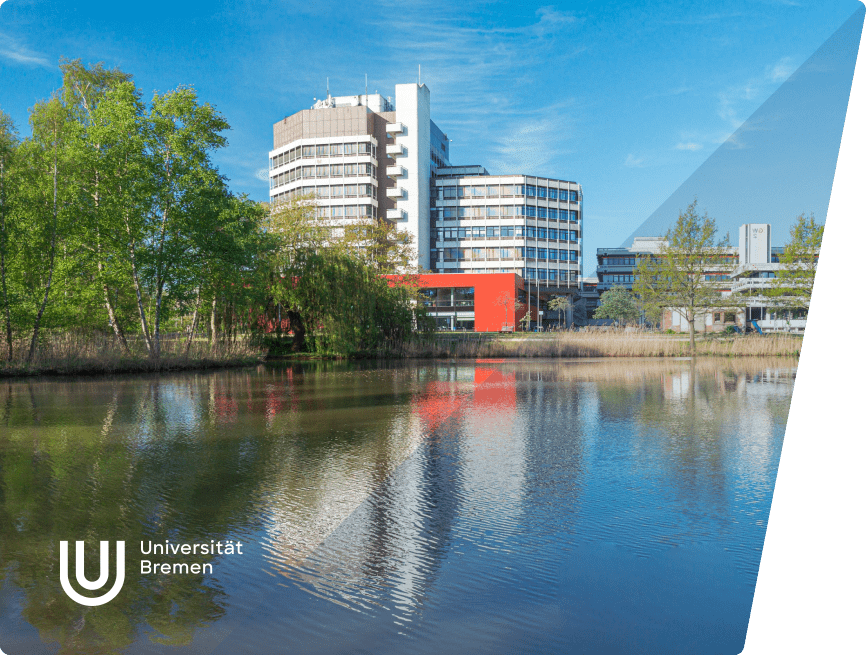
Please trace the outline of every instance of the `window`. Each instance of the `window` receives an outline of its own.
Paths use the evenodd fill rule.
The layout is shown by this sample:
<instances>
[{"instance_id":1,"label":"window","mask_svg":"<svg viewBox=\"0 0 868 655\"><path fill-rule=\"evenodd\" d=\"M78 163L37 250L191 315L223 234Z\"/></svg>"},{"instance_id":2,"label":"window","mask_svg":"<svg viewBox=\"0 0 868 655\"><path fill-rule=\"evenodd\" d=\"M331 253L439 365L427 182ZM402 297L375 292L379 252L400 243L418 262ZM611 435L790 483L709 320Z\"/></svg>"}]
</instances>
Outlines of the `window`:
<instances>
[{"instance_id":1,"label":"window","mask_svg":"<svg viewBox=\"0 0 868 655\"><path fill-rule=\"evenodd\" d=\"M345 164L344 167L344 174L347 176L354 176L358 174L358 164ZM347 145L352 145L351 143Z\"/></svg>"},{"instance_id":2,"label":"window","mask_svg":"<svg viewBox=\"0 0 868 655\"><path fill-rule=\"evenodd\" d=\"M476 239L485 237L485 228L481 226L475 226L471 228L472 232L472 238Z\"/></svg>"},{"instance_id":3,"label":"window","mask_svg":"<svg viewBox=\"0 0 868 655\"><path fill-rule=\"evenodd\" d=\"M510 248L500 248L499 254L501 259L512 259L514 254L514 249Z\"/></svg>"},{"instance_id":4,"label":"window","mask_svg":"<svg viewBox=\"0 0 868 655\"><path fill-rule=\"evenodd\" d=\"M574 243L578 242L578 232L575 230L570 230L569 233L569 241Z\"/></svg>"},{"instance_id":5,"label":"window","mask_svg":"<svg viewBox=\"0 0 868 655\"><path fill-rule=\"evenodd\" d=\"M547 239L548 237L548 232L546 228L539 227L541 228L537 228L537 238L542 239Z\"/></svg>"},{"instance_id":6,"label":"window","mask_svg":"<svg viewBox=\"0 0 868 655\"><path fill-rule=\"evenodd\" d=\"M331 208L331 213L332 217L343 217L344 213L344 207L342 206L335 206Z\"/></svg>"},{"instance_id":7,"label":"window","mask_svg":"<svg viewBox=\"0 0 868 655\"><path fill-rule=\"evenodd\" d=\"M568 199L568 191L566 190L559 190L558 195L558 200L566 202Z\"/></svg>"},{"instance_id":8,"label":"window","mask_svg":"<svg viewBox=\"0 0 868 655\"><path fill-rule=\"evenodd\" d=\"M317 145L316 148L316 156L319 157L324 157L328 155L328 146L326 145Z\"/></svg>"},{"instance_id":9,"label":"window","mask_svg":"<svg viewBox=\"0 0 868 655\"><path fill-rule=\"evenodd\" d=\"M487 259L492 260L497 259L499 254L499 248L486 248L485 251Z\"/></svg>"},{"instance_id":10,"label":"window","mask_svg":"<svg viewBox=\"0 0 868 655\"><path fill-rule=\"evenodd\" d=\"M499 236L499 231L497 226L486 226L486 238L495 238Z\"/></svg>"},{"instance_id":11,"label":"window","mask_svg":"<svg viewBox=\"0 0 868 655\"><path fill-rule=\"evenodd\" d=\"M547 249L543 248L538 248L537 251L537 258L540 260L546 260L547 258Z\"/></svg>"},{"instance_id":12,"label":"window","mask_svg":"<svg viewBox=\"0 0 868 655\"><path fill-rule=\"evenodd\" d=\"M469 218L471 215L469 208L465 207L458 207L458 218Z\"/></svg>"},{"instance_id":13,"label":"window","mask_svg":"<svg viewBox=\"0 0 868 655\"><path fill-rule=\"evenodd\" d=\"M345 185L345 195L348 197L354 197L358 195L358 185Z\"/></svg>"},{"instance_id":14,"label":"window","mask_svg":"<svg viewBox=\"0 0 868 655\"><path fill-rule=\"evenodd\" d=\"M544 207L537 207L537 217L540 219L545 219L547 216L547 209Z\"/></svg>"},{"instance_id":15,"label":"window","mask_svg":"<svg viewBox=\"0 0 868 655\"><path fill-rule=\"evenodd\" d=\"M527 206L529 207L525 207L525 216L532 218L536 217L536 208L531 206Z\"/></svg>"},{"instance_id":16,"label":"window","mask_svg":"<svg viewBox=\"0 0 868 655\"><path fill-rule=\"evenodd\" d=\"M568 219L568 211L566 210L558 210L559 220L562 221L567 221Z\"/></svg>"},{"instance_id":17,"label":"window","mask_svg":"<svg viewBox=\"0 0 868 655\"><path fill-rule=\"evenodd\" d=\"M567 230L558 230L558 239L562 241L566 241L568 233Z\"/></svg>"},{"instance_id":18,"label":"window","mask_svg":"<svg viewBox=\"0 0 868 655\"><path fill-rule=\"evenodd\" d=\"M328 177L329 167L325 165L316 166L316 177Z\"/></svg>"},{"instance_id":19,"label":"window","mask_svg":"<svg viewBox=\"0 0 868 655\"><path fill-rule=\"evenodd\" d=\"M558 198L558 190L553 188L552 188L550 189L549 190L549 198L555 200Z\"/></svg>"},{"instance_id":20,"label":"window","mask_svg":"<svg viewBox=\"0 0 868 655\"><path fill-rule=\"evenodd\" d=\"M562 282L567 282L567 271L565 270L560 270L558 271L559 275L559 281Z\"/></svg>"},{"instance_id":21,"label":"window","mask_svg":"<svg viewBox=\"0 0 868 655\"><path fill-rule=\"evenodd\" d=\"M557 277L558 271L555 269L550 269L548 272L548 279L551 281L557 281Z\"/></svg>"},{"instance_id":22,"label":"window","mask_svg":"<svg viewBox=\"0 0 868 655\"><path fill-rule=\"evenodd\" d=\"M515 207L511 206L501 206L500 208L501 212L501 216L510 217L514 215Z\"/></svg>"},{"instance_id":23,"label":"window","mask_svg":"<svg viewBox=\"0 0 868 655\"><path fill-rule=\"evenodd\" d=\"M569 221L572 222L577 222L578 220L578 212L574 210L569 210Z\"/></svg>"},{"instance_id":24,"label":"window","mask_svg":"<svg viewBox=\"0 0 868 655\"><path fill-rule=\"evenodd\" d=\"M470 233L470 228L464 227L457 228L458 234L458 239L465 239L470 238L471 234Z\"/></svg>"},{"instance_id":25,"label":"window","mask_svg":"<svg viewBox=\"0 0 868 655\"><path fill-rule=\"evenodd\" d=\"M514 227L516 237L524 237L525 235L525 226L521 225L519 225Z\"/></svg>"},{"instance_id":26,"label":"window","mask_svg":"<svg viewBox=\"0 0 868 655\"><path fill-rule=\"evenodd\" d=\"M329 198L329 186L316 186L316 194L318 198Z\"/></svg>"},{"instance_id":27,"label":"window","mask_svg":"<svg viewBox=\"0 0 868 655\"><path fill-rule=\"evenodd\" d=\"M526 229L526 236L529 238L536 238L536 228L533 226L526 226L525 231Z\"/></svg>"},{"instance_id":28,"label":"window","mask_svg":"<svg viewBox=\"0 0 868 655\"><path fill-rule=\"evenodd\" d=\"M348 143L344 145L344 155L355 155L357 152L357 143Z\"/></svg>"},{"instance_id":29,"label":"window","mask_svg":"<svg viewBox=\"0 0 868 655\"><path fill-rule=\"evenodd\" d=\"M457 237L457 228L445 228L443 231L445 239L450 240L455 240Z\"/></svg>"},{"instance_id":30,"label":"window","mask_svg":"<svg viewBox=\"0 0 868 655\"><path fill-rule=\"evenodd\" d=\"M526 248L527 258L530 259L536 259L536 248L534 247L528 247Z\"/></svg>"},{"instance_id":31,"label":"window","mask_svg":"<svg viewBox=\"0 0 868 655\"><path fill-rule=\"evenodd\" d=\"M569 191L569 201L573 203L579 202L578 201L578 195L577 191Z\"/></svg>"},{"instance_id":32,"label":"window","mask_svg":"<svg viewBox=\"0 0 868 655\"><path fill-rule=\"evenodd\" d=\"M486 187L482 186L472 186L471 189L471 197L485 197L485 191Z\"/></svg>"},{"instance_id":33,"label":"window","mask_svg":"<svg viewBox=\"0 0 868 655\"><path fill-rule=\"evenodd\" d=\"M346 206L345 209L345 216L349 217L353 217L357 216L358 212L358 207L356 206Z\"/></svg>"},{"instance_id":34,"label":"window","mask_svg":"<svg viewBox=\"0 0 868 655\"><path fill-rule=\"evenodd\" d=\"M503 238L514 237L514 226L500 226L500 237Z\"/></svg>"},{"instance_id":35,"label":"window","mask_svg":"<svg viewBox=\"0 0 868 655\"><path fill-rule=\"evenodd\" d=\"M535 197L536 195L536 187L534 186L529 185L525 187L526 191L526 196L529 197Z\"/></svg>"},{"instance_id":36,"label":"window","mask_svg":"<svg viewBox=\"0 0 868 655\"><path fill-rule=\"evenodd\" d=\"M472 260L485 260L484 253L484 249L480 248L472 248L471 250Z\"/></svg>"},{"instance_id":37,"label":"window","mask_svg":"<svg viewBox=\"0 0 868 655\"><path fill-rule=\"evenodd\" d=\"M488 206L484 209L486 209L486 215L490 217L498 217L500 214L500 208L497 206Z\"/></svg>"},{"instance_id":38,"label":"window","mask_svg":"<svg viewBox=\"0 0 868 655\"><path fill-rule=\"evenodd\" d=\"M330 175L337 177L342 176L343 172L343 165L330 165Z\"/></svg>"},{"instance_id":39,"label":"window","mask_svg":"<svg viewBox=\"0 0 868 655\"><path fill-rule=\"evenodd\" d=\"M569 250L570 256L570 261L573 262L578 262L578 251L574 250Z\"/></svg>"},{"instance_id":40,"label":"window","mask_svg":"<svg viewBox=\"0 0 868 655\"><path fill-rule=\"evenodd\" d=\"M454 220L457 216L456 217L457 212L457 208L453 207L446 207L443 211L444 218Z\"/></svg>"},{"instance_id":41,"label":"window","mask_svg":"<svg viewBox=\"0 0 868 655\"><path fill-rule=\"evenodd\" d=\"M443 190L443 197L448 199L452 199L457 198L457 191L456 187L444 187Z\"/></svg>"},{"instance_id":42,"label":"window","mask_svg":"<svg viewBox=\"0 0 868 655\"><path fill-rule=\"evenodd\" d=\"M358 154L371 154L372 150L372 144L367 142L363 142L358 144Z\"/></svg>"},{"instance_id":43,"label":"window","mask_svg":"<svg viewBox=\"0 0 868 655\"><path fill-rule=\"evenodd\" d=\"M568 261L568 251L564 249L560 249L558 252L559 256L559 261L566 262Z\"/></svg>"},{"instance_id":44,"label":"window","mask_svg":"<svg viewBox=\"0 0 868 655\"><path fill-rule=\"evenodd\" d=\"M537 190L537 197L543 199L547 198L547 188L543 187L538 187Z\"/></svg>"},{"instance_id":45,"label":"window","mask_svg":"<svg viewBox=\"0 0 868 655\"><path fill-rule=\"evenodd\" d=\"M488 186L487 189L487 196L490 197L499 197L500 195L500 190L499 186Z\"/></svg>"},{"instance_id":46,"label":"window","mask_svg":"<svg viewBox=\"0 0 868 655\"><path fill-rule=\"evenodd\" d=\"M309 146L302 146L302 156L306 158L314 157L315 153L315 147L311 145Z\"/></svg>"},{"instance_id":47,"label":"window","mask_svg":"<svg viewBox=\"0 0 868 655\"><path fill-rule=\"evenodd\" d=\"M331 186L331 196L334 198L338 198L343 197L344 193L344 189L342 185Z\"/></svg>"},{"instance_id":48,"label":"window","mask_svg":"<svg viewBox=\"0 0 868 655\"><path fill-rule=\"evenodd\" d=\"M526 276L524 276L528 279L535 279L536 277L536 269L534 268L527 268L526 271Z\"/></svg>"}]
</instances>

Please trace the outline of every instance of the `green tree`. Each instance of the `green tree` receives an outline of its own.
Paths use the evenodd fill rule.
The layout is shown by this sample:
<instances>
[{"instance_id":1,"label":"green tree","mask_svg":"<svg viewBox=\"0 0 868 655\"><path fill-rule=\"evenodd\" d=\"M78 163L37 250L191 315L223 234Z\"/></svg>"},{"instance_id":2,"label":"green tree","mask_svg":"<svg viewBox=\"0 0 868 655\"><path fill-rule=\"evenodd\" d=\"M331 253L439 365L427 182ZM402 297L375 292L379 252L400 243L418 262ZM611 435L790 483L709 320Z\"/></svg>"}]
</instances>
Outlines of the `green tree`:
<instances>
[{"instance_id":1,"label":"green tree","mask_svg":"<svg viewBox=\"0 0 868 655\"><path fill-rule=\"evenodd\" d=\"M624 324L638 321L640 316L640 311L635 297L623 287L617 285L602 294L601 299L601 303L594 313L594 318L601 319L614 319L620 324Z\"/></svg>"},{"instance_id":2,"label":"green tree","mask_svg":"<svg viewBox=\"0 0 868 655\"><path fill-rule=\"evenodd\" d=\"M558 321L563 325L566 311L570 306L570 299L566 296L556 296L550 300L547 305L550 310L557 311L561 314Z\"/></svg>"},{"instance_id":3,"label":"green tree","mask_svg":"<svg viewBox=\"0 0 868 655\"><path fill-rule=\"evenodd\" d=\"M8 270L12 261L10 248L11 216L11 209L13 166L13 161L18 145L18 136L11 118L0 109L0 295L7 347L7 360L11 361L13 357L13 341L11 307L11 300L9 292Z\"/></svg>"},{"instance_id":4,"label":"green tree","mask_svg":"<svg viewBox=\"0 0 868 655\"><path fill-rule=\"evenodd\" d=\"M816 222L812 213L808 218L802 213L790 230L790 240L785 246L779 261L781 266L772 282L769 294L777 306L785 310L808 312L817 268L824 227Z\"/></svg>"},{"instance_id":5,"label":"green tree","mask_svg":"<svg viewBox=\"0 0 868 655\"><path fill-rule=\"evenodd\" d=\"M673 311L683 317L688 325L691 353L695 354L695 330L694 321L714 309L729 306L729 301L721 295L721 281L731 274L734 268L729 246L726 240L716 241L716 222L705 213L701 218L696 211L697 200L693 200L684 212L680 212L675 226L667 231L664 244L658 254L642 257L638 260L633 288L644 306Z\"/></svg>"}]
</instances>

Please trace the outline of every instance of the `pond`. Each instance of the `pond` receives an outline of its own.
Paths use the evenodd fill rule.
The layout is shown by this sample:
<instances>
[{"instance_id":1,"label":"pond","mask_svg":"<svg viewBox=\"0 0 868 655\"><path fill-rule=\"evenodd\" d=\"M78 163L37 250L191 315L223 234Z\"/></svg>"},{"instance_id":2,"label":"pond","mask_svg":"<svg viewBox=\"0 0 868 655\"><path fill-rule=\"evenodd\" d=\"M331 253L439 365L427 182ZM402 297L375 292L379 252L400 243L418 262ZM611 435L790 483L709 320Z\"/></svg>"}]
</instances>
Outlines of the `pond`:
<instances>
[{"instance_id":1,"label":"pond","mask_svg":"<svg viewBox=\"0 0 868 655\"><path fill-rule=\"evenodd\" d=\"M0 387L0 649L6 653L531 653L739 653L743 647L796 370L794 360L687 361L644 359L275 364L228 371L142 376L4 381ZM117 581L117 542L124 542L123 579L118 596L98 606L81 605L63 592L62 577L84 598L102 596ZM99 542L108 541L110 566L103 573ZM68 567L61 567L61 542L68 542ZM75 541L85 542L80 571Z\"/></svg>"}]
</instances>

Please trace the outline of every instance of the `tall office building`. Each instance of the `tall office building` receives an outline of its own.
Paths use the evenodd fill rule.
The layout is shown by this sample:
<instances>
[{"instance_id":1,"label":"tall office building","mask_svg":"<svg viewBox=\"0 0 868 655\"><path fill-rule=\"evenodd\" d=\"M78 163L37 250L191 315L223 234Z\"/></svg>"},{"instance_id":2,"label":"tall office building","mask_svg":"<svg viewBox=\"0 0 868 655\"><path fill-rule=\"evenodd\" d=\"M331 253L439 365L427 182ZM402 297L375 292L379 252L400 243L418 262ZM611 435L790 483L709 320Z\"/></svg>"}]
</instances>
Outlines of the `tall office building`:
<instances>
[{"instance_id":1,"label":"tall office building","mask_svg":"<svg viewBox=\"0 0 868 655\"><path fill-rule=\"evenodd\" d=\"M274 124L274 148L270 153L270 194L272 202L312 193L318 200L317 214L337 228L351 221L372 217L393 222L400 229L411 233L418 250L417 266L437 273L488 272L511 272L548 289L576 288L581 278L582 189L574 182L521 175L492 176L482 166L452 166L449 161L449 139L430 118L430 91L424 84L397 84L394 99L378 94L337 97L316 101L311 109L300 111Z\"/></svg>"}]
</instances>

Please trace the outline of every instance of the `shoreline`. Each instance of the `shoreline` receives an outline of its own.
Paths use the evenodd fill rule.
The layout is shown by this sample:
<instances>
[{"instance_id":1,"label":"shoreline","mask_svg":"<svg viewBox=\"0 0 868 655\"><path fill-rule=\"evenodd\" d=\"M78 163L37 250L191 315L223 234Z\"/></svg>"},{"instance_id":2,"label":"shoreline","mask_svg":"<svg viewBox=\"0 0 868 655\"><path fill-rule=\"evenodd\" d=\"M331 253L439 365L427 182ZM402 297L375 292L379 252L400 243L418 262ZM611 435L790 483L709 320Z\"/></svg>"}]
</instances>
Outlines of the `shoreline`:
<instances>
[{"instance_id":1,"label":"shoreline","mask_svg":"<svg viewBox=\"0 0 868 655\"><path fill-rule=\"evenodd\" d=\"M307 353L270 354L266 351L210 355L205 353L183 357L169 355L156 362L145 357L115 356L105 353L95 357L69 355L47 363L0 365L0 380L44 376L89 376L190 371L240 368L271 362L410 360L500 358L523 359L558 358L603 359L644 358L669 359L692 358L686 336L649 333L611 333L563 332L538 334L522 333L505 335L490 333L439 334L426 341L410 342L384 348L375 352L334 355ZM700 359L737 359L753 357L799 357L803 337L791 335L697 336L695 358Z\"/></svg>"}]
</instances>

